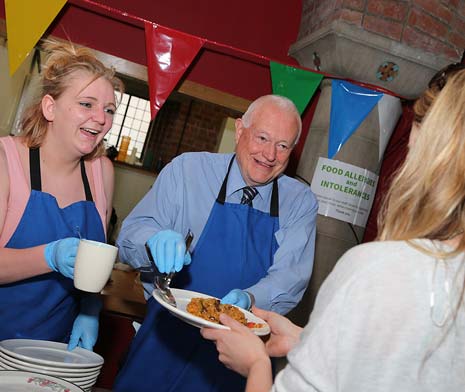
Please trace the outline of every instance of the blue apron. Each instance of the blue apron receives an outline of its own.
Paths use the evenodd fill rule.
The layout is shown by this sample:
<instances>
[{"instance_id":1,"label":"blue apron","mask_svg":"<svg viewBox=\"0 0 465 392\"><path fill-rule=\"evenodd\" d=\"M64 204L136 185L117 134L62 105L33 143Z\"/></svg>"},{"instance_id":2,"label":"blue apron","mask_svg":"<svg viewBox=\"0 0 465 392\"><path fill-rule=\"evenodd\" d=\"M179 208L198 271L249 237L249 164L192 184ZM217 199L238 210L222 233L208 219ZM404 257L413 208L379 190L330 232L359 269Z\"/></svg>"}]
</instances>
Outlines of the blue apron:
<instances>
[{"instance_id":1,"label":"blue apron","mask_svg":"<svg viewBox=\"0 0 465 392\"><path fill-rule=\"evenodd\" d=\"M131 345L127 359L116 380L112 390L118 392L171 391L208 392L219 391L223 392L244 390L246 379L225 367L218 359L218 354L213 343L202 338L198 329L187 324L172 315L151 297L147 304L147 314ZM274 181L271 201L270 214L256 210L246 205L226 203L226 187L233 156L219 194L192 256L192 263L175 276L173 286L204 293L221 298L234 288L248 288L265 276L272 263L274 254L278 247L274 234L279 229L277 180Z\"/></svg>"},{"instance_id":2,"label":"blue apron","mask_svg":"<svg viewBox=\"0 0 465 392\"><path fill-rule=\"evenodd\" d=\"M73 280L65 277L57 272L51 272L45 274L4 285L0 285L0 340L16 338L48 340L68 343L72 327L79 310L79 295L73 284ZM105 242L105 235L101 219L93 201L83 161L81 161L81 173L87 201L80 201L61 209L52 195L41 192L40 162L39 149L30 149L31 194L20 222L13 235L5 247L19 249L37 246L68 237L81 237Z\"/></svg>"}]
</instances>

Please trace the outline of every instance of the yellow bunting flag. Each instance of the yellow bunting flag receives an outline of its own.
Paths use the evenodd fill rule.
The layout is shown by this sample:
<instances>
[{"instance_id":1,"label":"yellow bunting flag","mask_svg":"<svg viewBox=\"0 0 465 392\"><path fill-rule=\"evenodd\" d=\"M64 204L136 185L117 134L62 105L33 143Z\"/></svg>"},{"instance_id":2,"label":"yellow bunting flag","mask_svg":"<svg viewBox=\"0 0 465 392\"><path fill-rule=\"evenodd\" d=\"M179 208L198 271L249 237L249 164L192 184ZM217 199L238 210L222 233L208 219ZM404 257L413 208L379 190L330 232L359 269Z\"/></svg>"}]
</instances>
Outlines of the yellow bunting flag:
<instances>
[{"instance_id":1,"label":"yellow bunting flag","mask_svg":"<svg viewBox=\"0 0 465 392\"><path fill-rule=\"evenodd\" d=\"M8 46L10 75L12 76L33 48L65 4L67 0L47 0L46 2L33 0L5 0L6 23Z\"/></svg>"}]
</instances>

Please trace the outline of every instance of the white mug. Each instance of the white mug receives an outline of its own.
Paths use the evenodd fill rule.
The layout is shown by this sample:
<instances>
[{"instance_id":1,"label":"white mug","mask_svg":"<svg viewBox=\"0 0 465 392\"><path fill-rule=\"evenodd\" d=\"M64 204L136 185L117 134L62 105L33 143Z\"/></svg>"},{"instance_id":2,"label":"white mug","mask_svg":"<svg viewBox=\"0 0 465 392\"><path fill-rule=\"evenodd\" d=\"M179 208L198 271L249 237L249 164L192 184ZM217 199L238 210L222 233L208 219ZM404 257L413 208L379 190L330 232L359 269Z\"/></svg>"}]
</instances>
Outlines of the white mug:
<instances>
[{"instance_id":1,"label":"white mug","mask_svg":"<svg viewBox=\"0 0 465 392\"><path fill-rule=\"evenodd\" d=\"M79 244L75 261L74 274L74 285L76 288L84 291L96 293L101 291L109 279L117 256L118 248L108 244L85 239L81 239Z\"/></svg>"}]
</instances>

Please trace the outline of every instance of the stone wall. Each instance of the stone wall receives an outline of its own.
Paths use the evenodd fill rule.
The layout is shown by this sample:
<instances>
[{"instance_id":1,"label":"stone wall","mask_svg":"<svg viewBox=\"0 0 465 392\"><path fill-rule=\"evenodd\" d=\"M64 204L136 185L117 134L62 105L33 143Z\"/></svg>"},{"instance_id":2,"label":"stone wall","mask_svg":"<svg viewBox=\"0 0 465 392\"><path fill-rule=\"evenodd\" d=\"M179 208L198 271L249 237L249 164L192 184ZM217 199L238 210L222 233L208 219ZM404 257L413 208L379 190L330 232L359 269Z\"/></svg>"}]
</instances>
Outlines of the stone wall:
<instances>
[{"instance_id":1,"label":"stone wall","mask_svg":"<svg viewBox=\"0 0 465 392\"><path fill-rule=\"evenodd\" d=\"M290 47L290 53L304 66L332 74L336 76L376 85L407 98L415 98L424 90L427 82L437 70L450 63L461 61L465 45L465 0L440 1L423 0L303 0L303 11L298 40Z\"/></svg>"},{"instance_id":2,"label":"stone wall","mask_svg":"<svg viewBox=\"0 0 465 392\"><path fill-rule=\"evenodd\" d=\"M302 17L298 40L303 38L336 20L341 20L360 27L365 30L385 37L412 47L446 57L453 61L460 61L465 45L465 3L459 0L447 1L421 0L410 1L384 0L304 0Z\"/></svg>"}]
</instances>

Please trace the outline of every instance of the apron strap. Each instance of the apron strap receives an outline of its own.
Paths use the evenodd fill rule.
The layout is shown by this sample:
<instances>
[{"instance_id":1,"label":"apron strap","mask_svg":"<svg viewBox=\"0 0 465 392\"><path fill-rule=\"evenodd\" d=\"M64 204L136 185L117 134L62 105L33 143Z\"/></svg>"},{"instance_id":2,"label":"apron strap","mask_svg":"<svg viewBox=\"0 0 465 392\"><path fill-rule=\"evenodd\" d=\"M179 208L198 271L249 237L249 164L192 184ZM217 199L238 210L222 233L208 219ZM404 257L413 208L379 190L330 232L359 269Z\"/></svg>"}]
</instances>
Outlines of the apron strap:
<instances>
[{"instance_id":1,"label":"apron strap","mask_svg":"<svg viewBox=\"0 0 465 392\"><path fill-rule=\"evenodd\" d=\"M273 185L271 198L270 205L270 215L273 217L279 217L279 201L278 182L276 177L273 181ZM226 198L226 194L227 182L229 175L235 157L235 153L230 161L227 172L216 200L220 204L224 205Z\"/></svg>"},{"instance_id":2,"label":"apron strap","mask_svg":"<svg viewBox=\"0 0 465 392\"><path fill-rule=\"evenodd\" d=\"M31 189L33 190L40 191L42 190L41 183L40 158L40 152L39 148L29 148L29 158ZM93 199L85 169L84 160L81 158L80 163L81 175L85 191L86 201L93 201Z\"/></svg>"},{"instance_id":3,"label":"apron strap","mask_svg":"<svg viewBox=\"0 0 465 392\"><path fill-rule=\"evenodd\" d=\"M41 191L41 186L40 163L40 159L39 148L29 148L29 159L31 190Z\"/></svg>"},{"instance_id":4,"label":"apron strap","mask_svg":"<svg viewBox=\"0 0 465 392\"><path fill-rule=\"evenodd\" d=\"M278 182L276 177L273 181L273 185L271 198L270 207L270 215L273 217L279 217L279 201Z\"/></svg>"},{"instance_id":5,"label":"apron strap","mask_svg":"<svg viewBox=\"0 0 465 392\"><path fill-rule=\"evenodd\" d=\"M86 198L87 201L93 201L93 199L88 180L86 173L84 161L81 157L80 163L81 171L81 175L84 187Z\"/></svg>"},{"instance_id":6,"label":"apron strap","mask_svg":"<svg viewBox=\"0 0 465 392\"><path fill-rule=\"evenodd\" d=\"M221 204L224 205L226 198L226 194L227 182L230 171L235 157L235 154L234 154L230 161L228 168L227 173L225 177L216 201Z\"/></svg>"}]
</instances>

